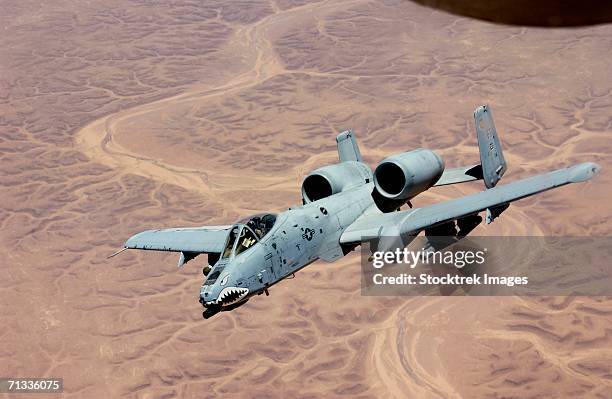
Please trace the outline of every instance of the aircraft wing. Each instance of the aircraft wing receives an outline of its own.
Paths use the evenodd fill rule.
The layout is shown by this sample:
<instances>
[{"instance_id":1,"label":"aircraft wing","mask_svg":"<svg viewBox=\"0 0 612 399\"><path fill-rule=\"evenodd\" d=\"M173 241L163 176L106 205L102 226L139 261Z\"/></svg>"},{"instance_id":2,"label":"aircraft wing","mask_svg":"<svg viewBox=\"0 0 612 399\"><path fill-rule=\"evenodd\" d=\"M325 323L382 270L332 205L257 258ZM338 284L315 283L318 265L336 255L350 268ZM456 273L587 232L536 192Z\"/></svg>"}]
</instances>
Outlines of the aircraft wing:
<instances>
[{"instance_id":1,"label":"aircraft wing","mask_svg":"<svg viewBox=\"0 0 612 399\"><path fill-rule=\"evenodd\" d=\"M455 199L442 202L422 208L382 214L371 214L358 219L345 230L339 241L344 244L361 242L372 238L396 236L415 235L426 228L475 214L484 210L507 206L510 202L570 183L575 183L588 180L596 174L601 168L595 163L582 163L569 168L561 169L492 188L478 193Z\"/></svg>"},{"instance_id":2,"label":"aircraft wing","mask_svg":"<svg viewBox=\"0 0 612 399\"><path fill-rule=\"evenodd\" d=\"M147 250L168 251L199 254L200 253L221 253L231 226L227 226L207 226L191 228L175 228L150 230L139 233L128 239L124 245L124 249L136 249Z\"/></svg>"}]
</instances>

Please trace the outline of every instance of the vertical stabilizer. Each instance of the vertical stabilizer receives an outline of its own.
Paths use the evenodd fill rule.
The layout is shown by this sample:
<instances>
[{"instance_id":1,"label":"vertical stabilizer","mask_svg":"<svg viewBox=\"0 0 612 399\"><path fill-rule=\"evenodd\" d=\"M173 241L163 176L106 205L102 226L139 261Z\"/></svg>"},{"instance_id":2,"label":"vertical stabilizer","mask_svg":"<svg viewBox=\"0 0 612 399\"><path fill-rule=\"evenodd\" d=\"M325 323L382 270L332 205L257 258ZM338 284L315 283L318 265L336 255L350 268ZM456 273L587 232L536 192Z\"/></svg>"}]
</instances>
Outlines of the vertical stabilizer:
<instances>
[{"instance_id":1,"label":"vertical stabilizer","mask_svg":"<svg viewBox=\"0 0 612 399\"><path fill-rule=\"evenodd\" d=\"M506 171L507 166L493 120L492 114L490 109L486 104L477 108L474 112L474 116L481 161L483 177L486 187L491 188L496 185Z\"/></svg>"},{"instance_id":2,"label":"vertical stabilizer","mask_svg":"<svg viewBox=\"0 0 612 399\"><path fill-rule=\"evenodd\" d=\"M339 158L340 162L352 161L356 161L361 162L362 158L360 152L356 139L352 130L348 130L339 134L336 139L337 143Z\"/></svg>"}]
</instances>

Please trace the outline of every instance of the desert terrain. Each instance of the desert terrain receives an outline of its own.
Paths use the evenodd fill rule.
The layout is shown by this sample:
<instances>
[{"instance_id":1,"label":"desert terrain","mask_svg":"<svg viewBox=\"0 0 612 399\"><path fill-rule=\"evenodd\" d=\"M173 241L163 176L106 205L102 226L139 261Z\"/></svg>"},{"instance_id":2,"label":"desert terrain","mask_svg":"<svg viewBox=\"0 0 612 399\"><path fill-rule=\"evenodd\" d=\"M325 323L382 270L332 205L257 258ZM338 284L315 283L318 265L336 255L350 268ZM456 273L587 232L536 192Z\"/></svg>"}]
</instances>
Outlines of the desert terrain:
<instances>
[{"instance_id":1,"label":"desert terrain","mask_svg":"<svg viewBox=\"0 0 612 399\"><path fill-rule=\"evenodd\" d=\"M352 127L370 166L390 154L421 147L437 150L449 167L475 163L479 159L471 111L483 102L491 105L509 166L504 182L588 160L600 163L604 171L590 182L565 187L514 203L496 222L476 229L475 235L611 235L612 25L571 28L540 28L497 25L441 12L406 1L348 0L312 2L284 0L161 2L113 0L98 2L0 1L0 264L0 376L63 377L66 398L216 398L333 398L612 398L612 300L605 298L561 297L362 297L358 252L334 263L318 262L236 310L203 321L198 300L204 254L177 271L177 254L129 252L107 260L131 234L151 228L226 224L258 211L279 211L301 202L300 185L306 172L337 160L334 135ZM481 190L481 182L431 190L412 201L419 206Z\"/></svg>"}]
</instances>

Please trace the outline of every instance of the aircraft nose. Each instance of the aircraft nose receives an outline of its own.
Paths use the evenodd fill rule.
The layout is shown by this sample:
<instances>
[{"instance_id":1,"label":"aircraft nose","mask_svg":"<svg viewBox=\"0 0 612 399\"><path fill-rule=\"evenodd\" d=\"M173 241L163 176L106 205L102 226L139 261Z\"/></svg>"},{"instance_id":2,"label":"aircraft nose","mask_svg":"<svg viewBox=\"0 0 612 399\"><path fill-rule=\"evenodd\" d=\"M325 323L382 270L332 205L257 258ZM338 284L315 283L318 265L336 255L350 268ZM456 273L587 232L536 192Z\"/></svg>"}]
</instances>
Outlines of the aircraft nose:
<instances>
[{"instance_id":1,"label":"aircraft nose","mask_svg":"<svg viewBox=\"0 0 612 399\"><path fill-rule=\"evenodd\" d=\"M214 287L212 286L206 286L206 285L201 287L200 294L199 302L204 306L205 306L215 300L217 296L214 291L216 291Z\"/></svg>"},{"instance_id":2,"label":"aircraft nose","mask_svg":"<svg viewBox=\"0 0 612 399\"><path fill-rule=\"evenodd\" d=\"M207 301L207 293L205 293L201 292L200 295L199 301L203 306Z\"/></svg>"}]
</instances>

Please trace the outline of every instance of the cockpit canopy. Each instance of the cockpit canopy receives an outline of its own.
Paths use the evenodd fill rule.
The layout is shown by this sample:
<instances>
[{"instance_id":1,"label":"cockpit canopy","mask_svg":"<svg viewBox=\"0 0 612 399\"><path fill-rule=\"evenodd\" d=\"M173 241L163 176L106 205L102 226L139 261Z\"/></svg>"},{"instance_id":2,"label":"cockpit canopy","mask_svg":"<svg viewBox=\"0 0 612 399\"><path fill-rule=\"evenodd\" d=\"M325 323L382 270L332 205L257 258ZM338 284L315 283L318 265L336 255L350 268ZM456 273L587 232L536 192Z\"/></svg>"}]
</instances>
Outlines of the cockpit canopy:
<instances>
[{"instance_id":1,"label":"cockpit canopy","mask_svg":"<svg viewBox=\"0 0 612 399\"><path fill-rule=\"evenodd\" d=\"M251 247L264 237L272 228L276 220L276 214L257 214L240 220L231 228L229 236L222 254L222 258L227 258L233 255L237 256Z\"/></svg>"},{"instance_id":2,"label":"cockpit canopy","mask_svg":"<svg viewBox=\"0 0 612 399\"><path fill-rule=\"evenodd\" d=\"M259 214L246 218L242 219L232 226L226 244L220 258L229 258L233 256L237 256L246 251L262 239L266 235L267 235L274 225L277 217L275 214ZM204 285L213 285L226 267L226 263L220 263L215 266L206 279Z\"/></svg>"}]
</instances>

